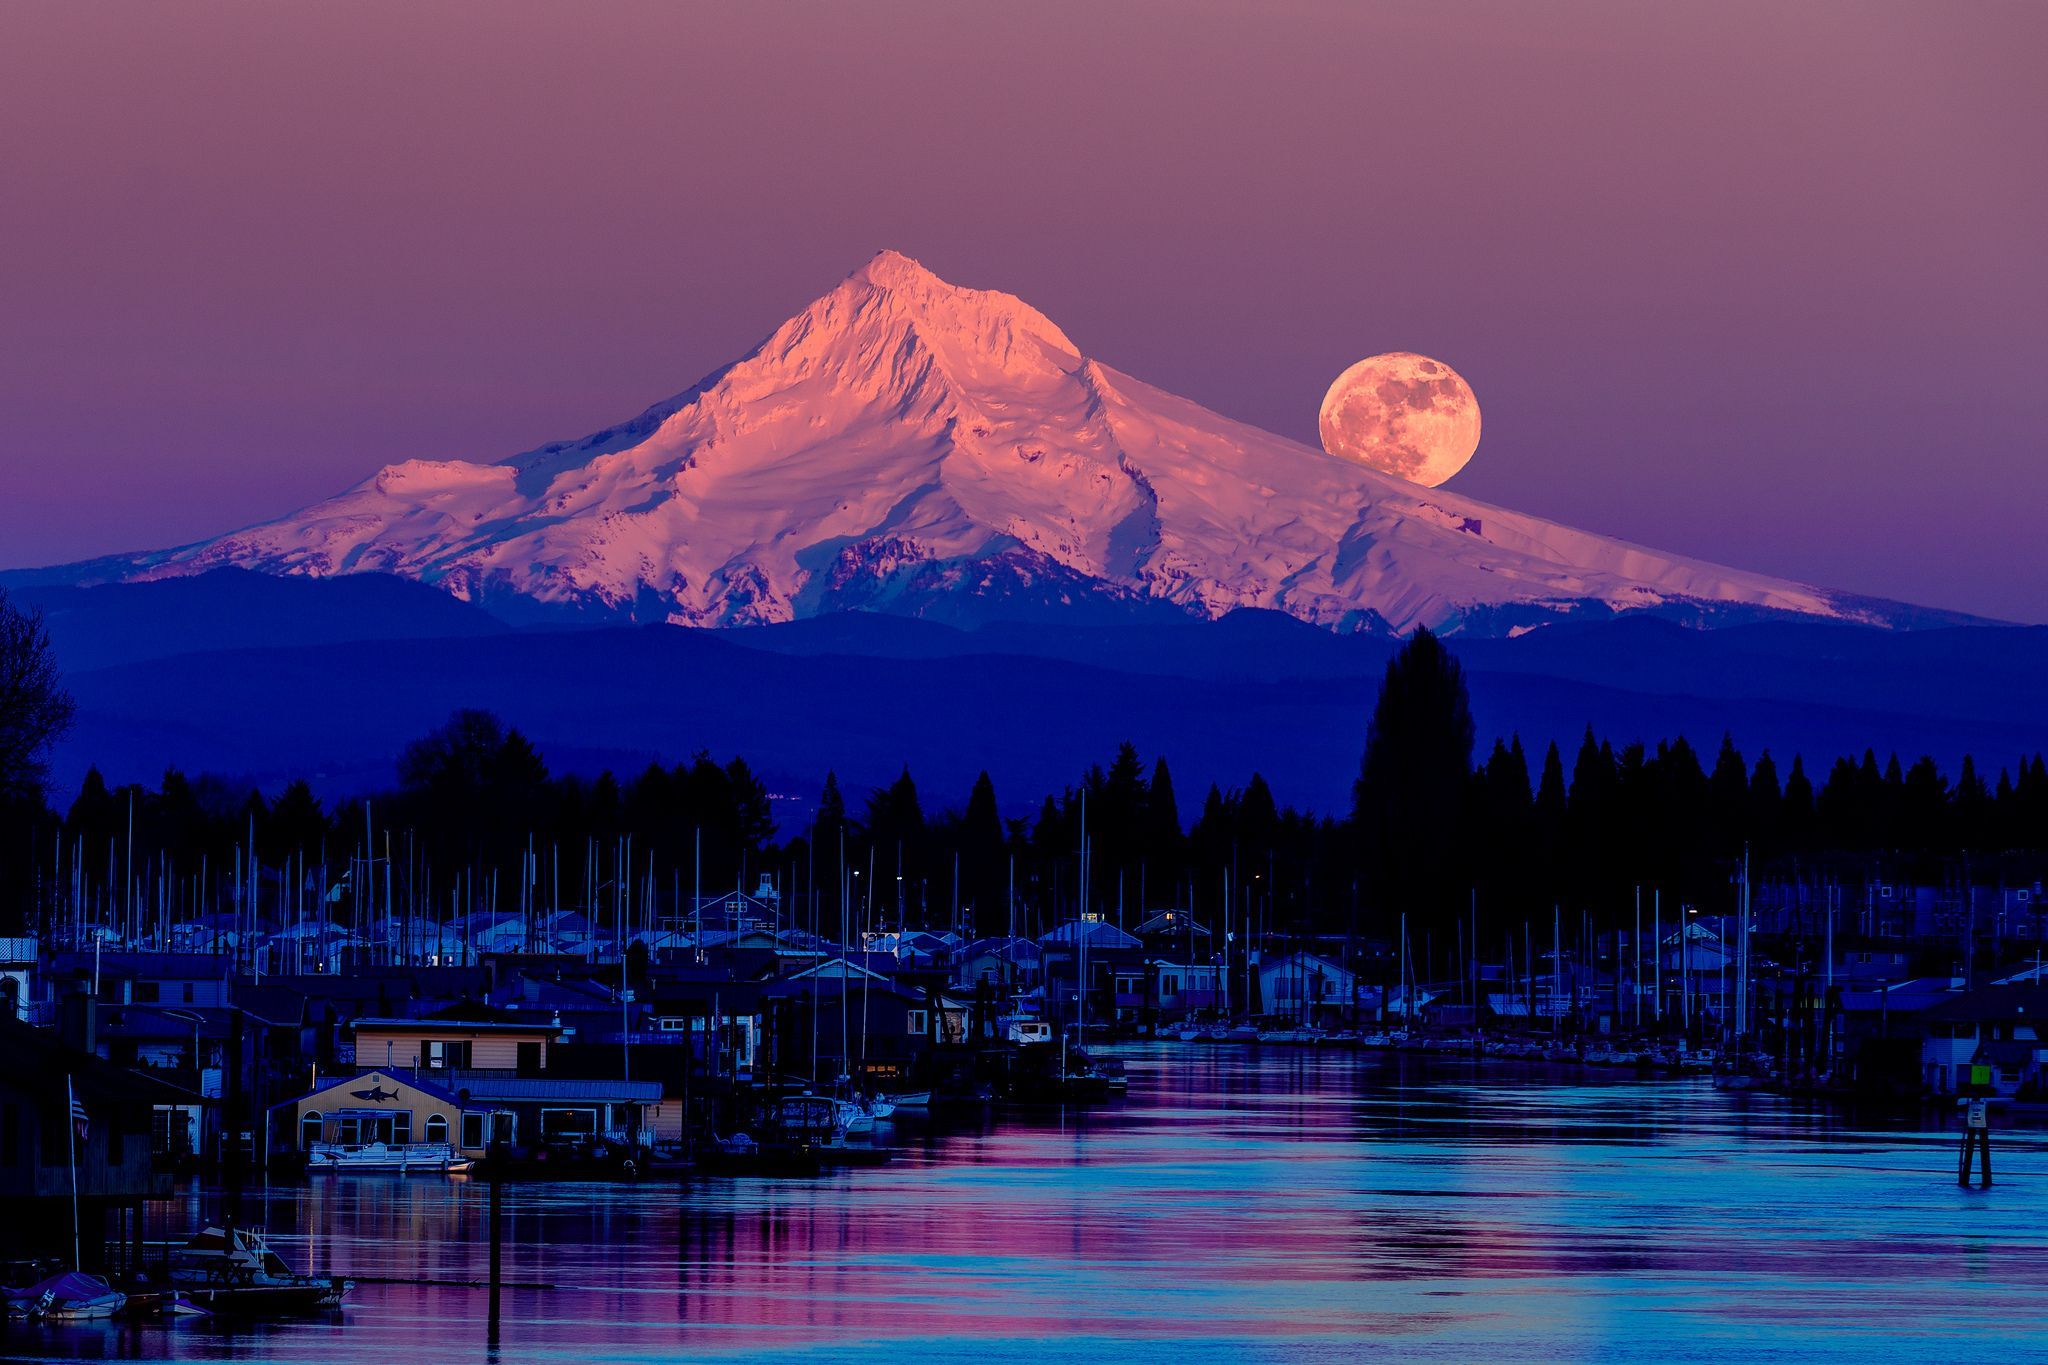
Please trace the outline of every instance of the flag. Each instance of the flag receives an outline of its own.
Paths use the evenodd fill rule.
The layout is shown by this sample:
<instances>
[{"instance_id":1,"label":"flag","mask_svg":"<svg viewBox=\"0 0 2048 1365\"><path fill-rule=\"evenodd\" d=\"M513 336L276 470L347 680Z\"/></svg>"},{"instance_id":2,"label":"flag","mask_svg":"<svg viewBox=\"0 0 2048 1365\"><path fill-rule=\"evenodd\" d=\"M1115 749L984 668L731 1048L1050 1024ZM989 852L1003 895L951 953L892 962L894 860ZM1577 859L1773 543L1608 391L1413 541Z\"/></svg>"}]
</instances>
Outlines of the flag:
<instances>
[{"instance_id":1,"label":"flag","mask_svg":"<svg viewBox=\"0 0 2048 1365\"><path fill-rule=\"evenodd\" d=\"M77 1097L70 1077L67 1077L67 1092L70 1114L78 1139L83 1142L87 1139L89 1128L89 1116L81 1101Z\"/></svg>"}]
</instances>

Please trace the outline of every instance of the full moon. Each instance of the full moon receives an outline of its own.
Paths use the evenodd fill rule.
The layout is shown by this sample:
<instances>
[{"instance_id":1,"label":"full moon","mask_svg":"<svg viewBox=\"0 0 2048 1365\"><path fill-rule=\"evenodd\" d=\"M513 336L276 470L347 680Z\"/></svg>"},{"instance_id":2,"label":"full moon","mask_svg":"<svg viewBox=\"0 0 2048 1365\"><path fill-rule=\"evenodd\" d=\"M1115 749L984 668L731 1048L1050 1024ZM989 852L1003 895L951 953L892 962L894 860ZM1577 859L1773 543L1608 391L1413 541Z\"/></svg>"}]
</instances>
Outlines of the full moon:
<instances>
[{"instance_id":1,"label":"full moon","mask_svg":"<svg viewBox=\"0 0 2048 1365\"><path fill-rule=\"evenodd\" d=\"M1470 385L1447 364L1419 354L1395 352L1370 357L1347 368L1331 385L1320 407L1319 426L1323 448L1330 454L1426 487L1439 486L1467 465L1480 439L1480 409Z\"/></svg>"}]
</instances>

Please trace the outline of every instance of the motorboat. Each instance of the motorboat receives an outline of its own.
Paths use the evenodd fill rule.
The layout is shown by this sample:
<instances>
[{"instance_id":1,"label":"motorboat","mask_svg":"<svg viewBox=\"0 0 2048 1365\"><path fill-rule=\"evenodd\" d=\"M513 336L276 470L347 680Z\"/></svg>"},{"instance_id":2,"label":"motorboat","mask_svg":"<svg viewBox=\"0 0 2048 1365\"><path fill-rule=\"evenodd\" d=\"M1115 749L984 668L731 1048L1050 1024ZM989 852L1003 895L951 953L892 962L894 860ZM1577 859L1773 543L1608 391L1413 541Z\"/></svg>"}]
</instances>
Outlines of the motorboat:
<instances>
[{"instance_id":1,"label":"motorboat","mask_svg":"<svg viewBox=\"0 0 2048 1365\"><path fill-rule=\"evenodd\" d=\"M1051 1024L1045 1020L1033 1018L1015 1018L1008 1023L1006 1037L1012 1043L1021 1046L1045 1045L1054 1041L1054 1032Z\"/></svg>"},{"instance_id":2,"label":"motorboat","mask_svg":"<svg viewBox=\"0 0 2048 1365\"><path fill-rule=\"evenodd\" d=\"M127 1296L113 1289L104 1278L76 1271L67 1271L49 1277L24 1289L4 1289L8 1315L35 1321L70 1322L112 1318L127 1306Z\"/></svg>"},{"instance_id":3,"label":"motorboat","mask_svg":"<svg viewBox=\"0 0 2048 1365\"><path fill-rule=\"evenodd\" d=\"M896 1110L918 1111L929 1110L933 1094L929 1090L893 1094L887 1097Z\"/></svg>"},{"instance_id":4,"label":"motorboat","mask_svg":"<svg viewBox=\"0 0 2048 1365\"><path fill-rule=\"evenodd\" d=\"M1304 1046L1315 1045L1324 1038L1320 1030L1298 1026L1263 1030L1257 1034L1257 1041L1262 1044L1274 1044Z\"/></svg>"},{"instance_id":5,"label":"motorboat","mask_svg":"<svg viewBox=\"0 0 2048 1365\"><path fill-rule=\"evenodd\" d=\"M840 1133L847 1137L867 1137L872 1135L876 1117L861 1100L835 1100Z\"/></svg>"},{"instance_id":6,"label":"motorboat","mask_svg":"<svg viewBox=\"0 0 2048 1365\"><path fill-rule=\"evenodd\" d=\"M468 1172L475 1165L472 1159L462 1155L447 1143L390 1144L374 1142L353 1144L315 1143L308 1146L307 1171L345 1174L383 1172L403 1174L458 1174Z\"/></svg>"},{"instance_id":7,"label":"motorboat","mask_svg":"<svg viewBox=\"0 0 2048 1365\"><path fill-rule=\"evenodd\" d=\"M273 1317L303 1316L334 1310L354 1288L354 1282L338 1276L325 1278L295 1273L268 1245L260 1229L209 1226L171 1255L168 1281L194 1305L220 1316Z\"/></svg>"}]
</instances>

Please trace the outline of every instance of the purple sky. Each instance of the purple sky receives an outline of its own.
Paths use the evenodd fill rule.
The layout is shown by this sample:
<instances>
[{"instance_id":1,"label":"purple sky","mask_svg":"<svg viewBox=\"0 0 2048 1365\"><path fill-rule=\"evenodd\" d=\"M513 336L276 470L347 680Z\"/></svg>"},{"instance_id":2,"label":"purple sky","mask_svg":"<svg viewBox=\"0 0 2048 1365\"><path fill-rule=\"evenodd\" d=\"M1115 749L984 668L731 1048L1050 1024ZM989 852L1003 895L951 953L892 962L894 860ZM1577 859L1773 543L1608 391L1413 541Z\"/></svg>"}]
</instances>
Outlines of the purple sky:
<instances>
[{"instance_id":1,"label":"purple sky","mask_svg":"<svg viewBox=\"0 0 2048 1365\"><path fill-rule=\"evenodd\" d=\"M610 424L736 355L883 245L906 251L950 279L1022 294L1105 362L1240 418L1313 443L1323 388L1352 360L1397 348L1451 361L1480 395L1486 436L1454 489L1631 540L1844 588L2023 619L2048 620L2048 251L2047 6L2037 5L1172 3L551 4L202 6L11 5L0 55L0 565L32 565L188 540L294 509L401 457L494 457Z\"/></svg>"}]
</instances>

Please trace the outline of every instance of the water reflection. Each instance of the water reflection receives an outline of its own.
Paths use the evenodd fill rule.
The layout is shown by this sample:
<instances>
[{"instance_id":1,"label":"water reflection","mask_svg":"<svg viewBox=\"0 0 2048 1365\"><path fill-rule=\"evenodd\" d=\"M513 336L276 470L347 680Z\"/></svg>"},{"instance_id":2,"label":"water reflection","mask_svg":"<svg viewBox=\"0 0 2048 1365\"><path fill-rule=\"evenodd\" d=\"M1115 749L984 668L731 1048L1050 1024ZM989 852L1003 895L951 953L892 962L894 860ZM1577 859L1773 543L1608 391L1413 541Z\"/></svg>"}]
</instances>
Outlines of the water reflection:
<instances>
[{"instance_id":1,"label":"water reflection","mask_svg":"<svg viewBox=\"0 0 2048 1365\"><path fill-rule=\"evenodd\" d=\"M230 1331L204 1323L88 1330L16 1329L0 1350L46 1356L316 1361L853 1358L1018 1360L1081 1356L1157 1361L1272 1359L1579 1357L1739 1358L1784 1348L1843 1359L1923 1358L1963 1349L2039 1352L2048 1306L2048 1148L2037 1133L2000 1134L1998 1188L1963 1192L1953 1184L1953 1136L1790 1101L1616 1075L1547 1076L1494 1063L1168 1045L1130 1050L1130 1099L1092 1114L1015 1111L955 1127L898 1127L895 1164L803 1181L716 1180L628 1185L520 1185L502 1189L499 1294L491 1295L491 1189L480 1184L411 1178L337 1180L245 1193L245 1214L302 1266L364 1281L344 1321ZM196 1227L218 1204L195 1190L177 1216Z\"/></svg>"}]
</instances>

